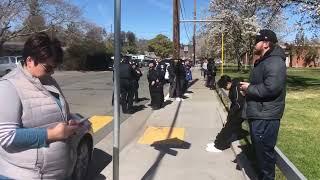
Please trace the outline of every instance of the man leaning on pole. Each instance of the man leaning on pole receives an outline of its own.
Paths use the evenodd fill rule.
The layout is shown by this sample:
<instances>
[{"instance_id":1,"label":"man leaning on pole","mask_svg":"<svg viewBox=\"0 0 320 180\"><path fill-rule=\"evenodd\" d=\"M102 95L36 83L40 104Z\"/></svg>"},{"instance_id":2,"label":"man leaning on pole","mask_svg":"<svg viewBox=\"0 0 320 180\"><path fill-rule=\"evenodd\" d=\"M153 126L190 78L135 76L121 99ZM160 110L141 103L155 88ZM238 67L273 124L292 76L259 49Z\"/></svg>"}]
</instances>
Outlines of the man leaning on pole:
<instances>
[{"instance_id":1,"label":"man leaning on pole","mask_svg":"<svg viewBox=\"0 0 320 180\"><path fill-rule=\"evenodd\" d=\"M260 58L255 61L253 70L250 74L249 82L241 82L241 90L245 92L247 105L246 114L249 122L251 139L254 149L259 171L258 173L259 179L267 180L275 178L275 172L276 154L274 148L276 144L280 123L280 119L282 118L285 106L286 86L286 80L287 72L286 74L285 55L284 51L277 43L278 41L276 35L272 30L260 30L256 37L256 41L254 53Z\"/></svg>"}]
</instances>

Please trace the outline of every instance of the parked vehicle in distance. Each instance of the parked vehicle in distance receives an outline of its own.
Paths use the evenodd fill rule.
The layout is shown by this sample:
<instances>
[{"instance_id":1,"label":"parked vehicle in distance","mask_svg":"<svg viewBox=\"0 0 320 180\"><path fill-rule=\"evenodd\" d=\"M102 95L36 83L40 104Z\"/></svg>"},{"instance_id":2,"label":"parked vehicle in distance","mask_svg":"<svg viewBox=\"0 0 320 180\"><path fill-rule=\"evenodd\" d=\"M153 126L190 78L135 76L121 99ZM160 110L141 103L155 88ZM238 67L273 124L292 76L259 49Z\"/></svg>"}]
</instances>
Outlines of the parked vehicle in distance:
<instances>
[{"instance_id":1,"label":"parked vehicle in distance","mask_svg":"<svg viewBox=\"0 0 320 180\"><path fill-rule=\"evenodd\" d=\"M4 57L0 57L0 76L2 76L8 73L15 68L16 68L18 63L22 60L22 56L2 56Z\"/></svg>"}]
</instances>

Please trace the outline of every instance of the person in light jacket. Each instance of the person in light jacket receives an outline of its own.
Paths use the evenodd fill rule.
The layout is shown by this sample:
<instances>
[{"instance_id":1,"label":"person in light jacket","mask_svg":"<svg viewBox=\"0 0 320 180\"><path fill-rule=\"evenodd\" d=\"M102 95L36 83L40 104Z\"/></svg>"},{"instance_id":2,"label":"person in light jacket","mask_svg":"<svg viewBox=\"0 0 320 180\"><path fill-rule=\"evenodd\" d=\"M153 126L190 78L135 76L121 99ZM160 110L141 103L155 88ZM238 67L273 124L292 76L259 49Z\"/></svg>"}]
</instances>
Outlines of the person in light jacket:
<instances>
[{"instance_id":1,"label":"person in light jacket","mask_svg":"<svg viewBox=\"0 0 320 180\"><path fill-rule=\"evenodd\" d=\"M62 92L56 81L51 77L56 67L62 63L63 53L60 43L57 39L50 39L46 33L37 33L28 38L24 45L23 54L24 61L20 64L12 71L0 80L0 179L70 179L76 159L76 149L72 146L71 142L73 135L81 126L75 121L70 119L70 115L68 105Z\"/></svg>"}]
</instances>

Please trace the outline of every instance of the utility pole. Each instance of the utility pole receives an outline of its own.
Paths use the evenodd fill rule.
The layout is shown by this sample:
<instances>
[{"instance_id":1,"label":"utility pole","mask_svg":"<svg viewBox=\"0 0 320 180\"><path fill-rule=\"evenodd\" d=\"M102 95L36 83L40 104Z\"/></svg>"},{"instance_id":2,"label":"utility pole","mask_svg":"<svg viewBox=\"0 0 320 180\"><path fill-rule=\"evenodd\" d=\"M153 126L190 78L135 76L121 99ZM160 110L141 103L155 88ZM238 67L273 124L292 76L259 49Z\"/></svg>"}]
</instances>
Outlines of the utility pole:
<instances>
[{"instance_id":1,"label":"utility pole","mask_svg":"<svg viewBox=\"0 0 320 180\"><path fill-rule=\"evenodd\" d=\"M197 64L196 63L196 51L195 53L196 47L195 37L196 33L196 22L195 22L194 23L193 39L193 65ZM196 4L196 0L194 0L194 20L196 21Z\"/></svg>"},{"instance_id":2,"label":"utility pole","mask_svg":"<svg viewBox=\"0 0 320 180\"><path fill-rule=\"evenodd\" d=\"M180 7L179 2L181 1L177 0L173 0L173 59L179 59L180 57L180 18L179 9Z\"/></svg>"}]
</instances>

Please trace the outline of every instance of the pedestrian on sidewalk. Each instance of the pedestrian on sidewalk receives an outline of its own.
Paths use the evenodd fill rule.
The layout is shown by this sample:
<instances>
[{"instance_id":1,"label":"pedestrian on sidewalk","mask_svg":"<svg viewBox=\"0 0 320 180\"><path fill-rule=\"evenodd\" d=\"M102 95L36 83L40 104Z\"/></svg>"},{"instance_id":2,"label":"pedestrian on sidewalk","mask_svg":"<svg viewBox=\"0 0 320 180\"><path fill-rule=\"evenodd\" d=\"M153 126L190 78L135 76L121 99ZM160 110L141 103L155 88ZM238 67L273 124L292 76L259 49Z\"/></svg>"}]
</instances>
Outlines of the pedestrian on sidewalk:
<instances>
[{"instance_id":1,"label":"pedestrian on sidewalk","mask_svg":"<svg viewBox=\"0 0 320 180\"><path fill-rule=\"evenodd\" d=\"M217 69L215 63L214 59L212 58L210 58L208 62L207 69L207 79L206 86L210 88L210 90L213 90L215 87L215 78Z\"/></svg>"},{"instance_id":2,"label":"pedestrian on sidewalk","mask_svg":"<svg viewBox=\"0 0 320 180\"><path fill-rule=\"evenodd\" d=\"M240 91L240 85L241 79L237 78L236 78L232 80L229 76L225 75L221 76L221 77L217 83L219 87L229 91L229 95L228 96L231 102L228 115L227 117L227 121L225 125L218 134L213 142L207 144L206 151L211 152L222 152L222 150L228 149L233 141L243 137L249 133L242 129L242 122L245 120L241 118L242 110L244 105L245 99L243 95Z\"/></svg>"},{"instance_id":3,"label":"pedestrian on sidewalk","mask_svg":"<svg viewBox=\"0 0 320 180\"><path fill-rule=\"evenodd\" d=\"M163 99L163 84L162 84L164 80L163 80L161 75L157 74L160 73L155 69L155 65L154 63L150 63L149 65L149 69L147 77L148 78L151 101L150 106L151 104L152 109L156 110L160 109L163 105L164 100Z\"/></svg>"},{"instance_id":4,"label":"pedestrian on sidewalk","mask_svg":"<svg viewBox=\"0 0 320 180\"><path fill-rule=\"evenodd\" d=\"M207 71L208 60L206 59L204 59L204 61L202 65L203 73L204 81L206 79Z\"/></svg>"},{"instance_id":5,"label":"pedestrian on sidewalk","mask_svg":"<svg viewBox=\"0 0 320 180\"><path fill-rule=\"evenodd\" d=\"M134 68L134 81L133 85L134 89L134 93L133 94L135 103L138 103L139 101L138 90L139 92L139 81L142 75L143 75L141 69L140 71L139 64L137 62L133 62L132 65L133 70Z\"/></svg>"},{"instance_id":6,"label":"pedestrian on sidewalk","mask_svg":"<svg viewBox=\"0 0 320 180\"><path fill-rule=\"evenodd\" d=\"M285 62L286 58L284 51L277 43L278 41L275 33L270 30L261 30L256 36L256 41L254 53L260 57L255 61L254 66L250 74L249 82L241 82L241 88L246 94L246 98L247 106L246 115L249 121L251 140L254 148L258 166L258 171L259 179L270 180L275 178L275 172L276 154L274 148L276 144L280 123L280 119L282 118L285 106L286 88L286 66Z\"/></svg>"},{"instance_id":7,"label":"pedestrian on sidewalk","mask_svg":"<svg viewBox=\"0 0 320 180\"><path fill-rule=\"evenodd\" d=\"M176 77L174 69L175 65L177 62L178 61L173 61L173 59L170 63L170 64L167 68L167 69L169 76L169 85L170 83L169 92L169 98L172 99L170 98L175 98L176 96L176 92L175 94L176 88L176 83L175 81Z\"/></svg>"},{"instance_id":8,"label":"pedestrian on sidewalk","mask_svg":"<svg viewBox=\"0 0 320 180\"><path fill-rule=\"evenodd\" d=\"M192 81L192 78L191 65L189 60L186 60L185 65L186 76L185 79L186 80L185 83L185 92L186 92L189 86L189 82Z\"/></svg>"},{"instance_id":9,"label":"pedestrian on sidewalk","mask_svg":"<svg viewBox=\"0 0 320 180\"><path fill-rule=\"evenodd\" d=\"M175 87L176 101L181 101L184 93L184 88L185 78L186 74L185 69L182 63L182 61L180 58L176 63L174 68L175 76L176 74L175 85L176 85Z\"/></svg>"},{"instance_id":10,"label":"pedestrian on sidewalk","mask_svg":"<svg viewBox=\"0 0 320 180\"><path fill-rule=\"evenodd\" d=\"M72 136L81 126L74 120L70 120L71 117L69 111L68 104L58 84L51 76L54 72L55 67L62 63L63 57L63 52L60 42L56 39L52 39L45 33L36 33L27 39L23 49L23 61L12 71L0 80L0 147L0 179L72 179L72 175L73 167L76 161L74 157L77 148L71 144Z\"/></svg>"}]
</instances>

